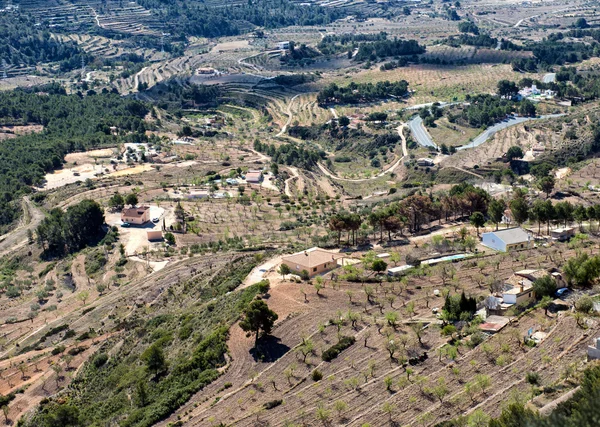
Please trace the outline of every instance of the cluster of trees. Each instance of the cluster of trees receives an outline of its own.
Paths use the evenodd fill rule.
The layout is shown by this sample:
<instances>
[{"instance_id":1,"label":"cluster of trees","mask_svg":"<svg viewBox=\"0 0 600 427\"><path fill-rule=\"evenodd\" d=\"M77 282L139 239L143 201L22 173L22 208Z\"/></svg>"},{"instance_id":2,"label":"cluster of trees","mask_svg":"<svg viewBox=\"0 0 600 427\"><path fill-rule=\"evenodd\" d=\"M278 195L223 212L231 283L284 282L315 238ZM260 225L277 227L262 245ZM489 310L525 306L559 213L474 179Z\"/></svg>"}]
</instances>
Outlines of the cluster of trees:
<instances>
[{"instance_id":1,"label":"cluster of trees","mask_svg":"<svg viewBox=\"0 0 600 427\"><path fill-rule=\"evenodd\" d=\"M472 127L490 126L505 118L509 115L514 113L518 113L523 116L536 116L536 109L534 104L527 100L518 102L508 98L486 94L482 94L474 96L468 98L470 104L464 107L459 114L453 114L451 109L448 110L448 120L453 123L459 121L463 121Z\"/></svg>"},{"instance_id":2,"label":"cluster of trees","mask_svg":"<svg viewBox=\"0 0 600 427\"><path fill-rule=\"evenodd\" d=\"M284 164L290 166L295 166L303 169L310 170L316 165L318 161L325 159L326 153L300 147L294 144L284 144L277 146L272 144L262 143L257 140L254 143L254 149L271 157L273 161L278 164Z\"/></svg>"},{"instance_id":3,"label":"cluster of trees","mask_svg":"<svg viewBox=\"0 0 600 427\"><path fill-rule=\"evenodd\" d=\"M383 32L376 34L351 34L349 33L337 35L327 35L321 40L317 46L320 51L325 55L333 54L345 51L352 52L360 43L378 41L387 40L387 33Z\"/></svg>"},{"instance_id":4,"label":"cluster of trees","mask_svg":"<svg viewBox=\"0 0 600 427\"><path fill-rule=\"evenodd\" d=\"M104 223L104 215L103 210L99 204L92 200L84 200L76 205L71 206L67 208L66 212L59 208L54 208L47 217L42 220L36 231L38 243L48 253L54 255L62 255L78 251L87 245L97 240L102 233L102 227Z\"/></svg>"},{"instance_id":5,"label":"cluster of trees","mask_svg":"<svg viewBox=\"0 0 600 427\"><path fill-rule=\"evenodd\" d=\"M479 28L474 22L470 21L463 21L458 24L458 30L462 33L471 33L475 35L479 35Z\"/></svg>"},{"instance_id":6,"label":"cluster of trees","mask_svg":"<svg viewBox=\"0 0 600 427\"><path fill-rule=\"evenodd\" d=\"M320 105L335 104L353 104L372 101L376 100L387 99L391 97L403 97L407 95L408 91L408 82L404 80L395 82L383 81L375 84L369 83L358 83L352 82L347 86L341 87L334 83L332 83L319 92L317 99Z\"/></svg>"},{"instance_id":7,"label":"cluster of trees","mask_svg":"<svg viewBox=\"0 0 600 427\"><path fill-rule=\"evenodd\" d=\"M85 56L86 64L92 58L82 52L75 42L64 42L52 36L44 24L36 25L35 18L16 13L2 13L0 17L0 58L4 59L10 65L18 67L22 65L31 66L46 62L61 62L60 67L61 71L67 71L81 66L81 56Z\"/></svg>"},{"instance_id":8,"label":"cluster of trees","mask_svg":"<svg viewBox=\"0 0 600 427\"><path fill-rule=\"evenodd\" d=\"M536 72L541 69L547 69L555 65L563 65L566 63L575 63L592 57L596 57L600 56L600 45L595 41L591 43L577 42L568 42L562 41L565 35L561 33L557 33L537 42L530 42L525 45L524 50L532 50L534 58L520 58L512 61L512 66L515 71ZM569 33L584 35L586 30L575 30Z\"/></svg>"},{"instance_id":9,"label":"cluster of trees","mask_svg":"<svg viewBox=\"0 0 600 427\"><path fill-rule=\"evenodd\" d=\"M175 81L171 80L159 84L154 90L160 95L157 104L160 108L171 111L175 113L182 109L194 109L200 106L205 107L214 107L218 106L222 93L219 85L199 85L193 84L189 86L183 86Z\"/></svg>"},{"instance_id":10,"label":"cluster of trees","mask_svg":"<svg viewBox=\"0 0 600 427\"><path fill-rule=\"evenodd\" d=\"M184 33L192 36L215 37L237 35L251 30L256 26L263 27L269 29L295 25L302 26L326 25L346 15L344 11L337 8L331 8L314 5L301 5L289 0L255 0L230 4L224 7L218 2L208 5L203 2L198 2L171 0L139 0L139 4L148 9L153 9L158 16L158 21L165 23L165 29L174 34Z\"/></svg>"},{"instance_id":11,"label":"cluster of trees","mask_svg":"<svg viewBox=\"0 0 600 427\"><path fill-rule=\"evenodd\" d=\"M290 40L290 48L285 54L280 57L280 62L284 65L292 67L296 67L298 66L303 67L310 64L314 63L314 58L320 55L320 53L305 44L300 44L300 46L296 46L294 42Z\"/></svg>"},{"instance_id":12,"label":"cluster of trees","mask_svg":"<svg viewBox=\"0 0 600 427\"><path fill-rule=\"evenodd\" d=\"M395 38L392 40L388 40L388 39L364 43L359 46L358 51L354 58L357 62L368 61L374 61L390 57L410 55L416 55L424 53L426 49L415 40L402 40Z\"/></svg>"},{"instance_id":13,"label":"cluster of trees","mask_svg":"<svg viewBox=\"0 0 600 427\"><path fill-rule=\"evenodd\" d=\"M588 287L594 284L596 280L600 277L600 256L598 255L591 256L586 253L581 253L571 258L563 265L563 272L568 283L574 285L581 287Z\"/></svg>"},{"instance_id":14,"label":"cluster of trees","mask_svg":"<svg viewBox=\"0 0 600 427\"><path fill-rule=\"evenodd\" d=\"M450 46L457 47L464 45L489 48L496 48L500 42L500 50L521 50L521 47L504 38L500 39L494 38L486 34L468 35L470 34L462 34L458 36L451 36L444 40L444 43Z\"/></svg>"},{"instance_id":15,"label":"cluster of trees","mask_svg":"<svg viewBox=\"0 0 600 427\"><path fill-rule=\"evenodd\" d=\"M461 295L453 295L447 294L444 305L442 310L444 314L443 318L449 321L467 321L471 319L477 310L477 300L473 297L466 297L464 290Z\"/></svg>"},{"instance_id":16,"label":"cluster of trees","mask_svg":"<svg viewBox=\"0 0 600 427\"><path fill-rule=\"evenodd\" d=\"M109 144L113 145L120 141L146 141L144 116L149 112L145 104L132 99L122 98L115 94L105 93L92 96L66 95L54 86L47 87L0 92L0 125L17 125L38 124L44 126L43 132L26 135L3 141L0 145L0 212L11 212L10 203L21 194L31 191L30 186L42 184L45 174L62 166L64 155L69 152L80 151ZM15 215L0 215L0 225L14 221ZM110 132L110 126L116 126L122 135L116 136Z\"/></svg>"},{"instance_id":17,"label":"cluster of trees","mask_svg":"<svg viewBox=\"0 0 600 427\"><path fill-rule=\"evenodd\" d=\"M113 209L118 210L122 210L125 205L129 205L133 206L137 205L138 201L138 197L135 193L131 193L124 197L118 191L108 200L108 206Z\"/></svg>"},{"instance_id":18,"label":"cluster of trees","mask_svg":"<svg viewBox=\"0 0 600 427\"><path fill-rule=\"evenodd\" d=\"M440 195L436 198L416 194L399 201L375 208L372 212L361 213L351 213L344 211L333 214L329 220L329 229L338 234L338 245L343 232L348 232L348 241L351 245L356 243L356 231L360 229L363 222L370 224L379 235L379 239L383 241L383 234L387 234L388 240L392 240L392 234L398 233L402 234L404 229L413 232L419 231L423 225L435 220L449 219L451 217L471 216L477 212L487 216L488 206L492 206L493 202L488 193L481 189L468 184L462 184L452 187L448 193Z\"/></svg>"},{"instance_id":19,"label":"cluster of trees","mask_svg":"<svg viewBox=\"0 0 600 427\"><path fill-rule=\"evenodd\" d=\"M385 63L380 66L380 70L383 71L387 71L392 70L398 68L405 67L409 65L409 61L405 58L399 58L398 60L394 61L390 61Z\"/></svg>"}]
</instances>

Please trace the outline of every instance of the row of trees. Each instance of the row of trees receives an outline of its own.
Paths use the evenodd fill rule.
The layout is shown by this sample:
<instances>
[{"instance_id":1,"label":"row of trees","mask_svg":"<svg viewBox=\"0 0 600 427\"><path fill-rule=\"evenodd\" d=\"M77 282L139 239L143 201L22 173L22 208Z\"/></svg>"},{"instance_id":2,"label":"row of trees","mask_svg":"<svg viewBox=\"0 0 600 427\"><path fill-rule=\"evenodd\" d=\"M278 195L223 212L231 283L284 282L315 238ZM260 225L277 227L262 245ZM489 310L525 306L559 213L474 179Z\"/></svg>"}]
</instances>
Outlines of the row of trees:
<instances>
[{"instance_id":1,"label":"row of trees","mask_svg":"<svg viewBox=\"0 0 600 427\"><path fill-rule=\"evenodd\" d=\"M374 61L385 58L390 57L410 55L416 55L425 53L426 49L415 40L402 40L395 38L392 40L381 40L373 42L364 43L359 46L358 51L354 58L355 60L360 62L369 60L370 61Z\"/></svg>"},{"instance_id":2,"label":"row of trees","mask_svg":"<svg viewBox=\"0 0 600 427\"><path fill-rule=\"evenodd\" d=\"M534 104L527 100L517 102L510 99L513 96L512 85L508 94L503 85L501 89L503 94L507 93L508 98L486 94L484 95L477 95L469 98L470 104L463 108L459 114L454 114L453 109L449 109L447 113L449 121L453 122L462 121L473 127L491 126L511 114L518 113L523 116L536 116L536 108Z\"/></svg>"},{"instance_id":3,"label":"row of trees","mask_svg":"<svg viewBox=\"0 0 600 427\"><path fill-rule=\"evenodd\" d=\"M396 97L398 98L406 96L408 92L408 82L404 80L395 82L383 81L375 84L369 83L358 83L352 82L347 86L341 87L333 83L321 90L317 96L317 99L320 105L333 104L353 104Z\"/></svg>"},{"instance_id":4,"label":"row of trees","mask_svg":"<svg viewBox=\"0 0 600 427\"><path fill-rule=\"evenodd\" d=\"M295 166L306 170L310 170L316 165L318 161L325 159L326 153L319 151L299 147L295 144L284 144L277 146L256 140L254 143L254 149L271 157L274 163L283 164L290 166Z\"/></svg>"},{"instance_id":5,"label":"row of trees","mask_svg":"<svg viewBox=\"0 0 600 427\"><path fill-rule=\"evenodd\" d=\"M387 39L387 33L383 32L375 34L352 34L348 33L344 34L328 35L321 40L317 46L320 51L325 55L327 55L345 51L353 51L360 43L385 40Z\"/></svg>"},{"instance_id":6,"label":"row of trees","mask_svg":"<svg viewBox=\"0 0 600 427\"><path fill-rule=\"evenodd\" d=\"M348 242L356 245L356 231L360 229L364 223L370 224L379 235L380 240L384 240L382 235L387 234L388 240L392 240L392 235L396 233L402 233L405 228L412 232L419 231L423 225L435 220L449 219L451 217L471 216L478 211L483 215L488 213L488 207L494 204L488 193L481 189L468 184L462 184L453 187L447 194L439 194L437 198L416 194L399 201L383 206L378 206L370 212L356 213L351 213L344 211L332 215L329 220L329 229L338 234L338 244L340 243L342 232L348 233Z\"/></svg>"}]
</instances>

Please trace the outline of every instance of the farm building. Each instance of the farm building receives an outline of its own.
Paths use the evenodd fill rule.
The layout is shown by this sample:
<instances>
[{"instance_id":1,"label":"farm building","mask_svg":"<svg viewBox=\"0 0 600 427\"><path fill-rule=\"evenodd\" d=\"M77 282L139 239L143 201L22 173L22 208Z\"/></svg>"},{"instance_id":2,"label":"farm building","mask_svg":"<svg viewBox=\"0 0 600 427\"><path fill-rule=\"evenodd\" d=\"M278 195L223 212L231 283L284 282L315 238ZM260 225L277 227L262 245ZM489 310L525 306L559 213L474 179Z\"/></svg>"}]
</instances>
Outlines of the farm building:
<instances>
[{"instance_id":1,"label":"farm building","mask_svg":"<svg viewBox=\"0 0 600 427\"><path fill-rule=\"evenodd\" d=\"M521 249L531 247L532 244L531 239L531 235L523 229L518 227L490 232L484 233L483 232L481 244L497 251L507 252L514 249Z\"/></svg>"},{"instance_id":2,"label":"farm building","mask_svg":"<svg viewBox=\"0 0 600 427\"><path fill-rule=\"evenodd\" d=\"M121 215L121 221L136 225L142 225L150 221L150 207L146 206L140 207L135 207L127 209L123 209Z\"/></svg>"},{"instance_id":3,"label":"farm building","mask_svg":"<svg viewBox=\"0 0 600 427\"><path fill-rule=\"evenodd\" d=\"M566 241L575 236L575 228L571 227L569 228L559 228L551 231L550 234L552 239L555 240L562 241Z\"/></svg>"},{"instance_id":4,"label":"farm building","mask_svg":"<svg viewBox=\"0 0 600 427\"><path fill-rule=\"evenodd\" d=\"M159 241L163 239L163 236L162 231L158 230L154 231L148 231L147 233L147 237L148 241Z\"/></svg>"},{"instance_id":5,"label":"farm building","mask_svg":"<svg viewBox=\"0 0 600 427\"><path fill-rule=\"evenodd\" d=\"M248 171L245 177L247 183L256 184L260 184L263 180L263 175L261 171L255 171L249 170L251 171Z\"/></svg>"},{"instance_id":6,"label":"farm building","mask_svg":"<svg viewBox=\"0 0 600 427\"><path fill-rule=\"evenodd\" d=\"M192 190L187 194L187 198L190 199L199 199L208 198L210 193L206 190Z\"/></svg>"},{"instance_id":7,"label":"farm building","mask_svg":"<svg viewBox=\"0 0 600 427\"><path fill-rule=\"evenodd\" d=\"M588 360L595 360L600 359L600 338L596 338L595 341L595 345L591 346L588 346Z\"/></svg>"},{"instance_id":8,"label":"farm building","mask_svg":"<svg viewBox=\"0 0 600 427\"><path fill-rule=\"evenodd\" d=\"M400 276L404 274L409 270L413 268L415 268L411 265L404 265L396 267L388 268L387 272L389 276Z\"/></svg>"},{"instance_id":9,"label":"farm building","mask_svg":"<svg viewBox=\"0 0 600 427\"><path fill-rule=\"evenodd\" d=\"M337 260L344 257L343 255L325 250L314 246L313 248L287 256L282 256L282 263L287 265L293 273L299 273L306 269L310 277L335 269L338 265Z\"/></svg>"},{"instance_id":10,"label":"farm building","mask_svg":"<svg viewBox=\"0 0 600 427\"><path fill-rule=\"evenodd\" d=\"M290 41L281 41L283 42L278 42L277 47L281 50L289 50L290 48Z\"/></svg>"},{"instance_id":11,"label":"farm building","mask_svg":"<svg viewBox=\"0 0 600 427\"><path fill-rule=\"evenodd\" d=\"M417 165L423 167L430 167L434 166L434 163L432 159L426 158L419 158L417 161Z\"/></svg>"}]
</instances>

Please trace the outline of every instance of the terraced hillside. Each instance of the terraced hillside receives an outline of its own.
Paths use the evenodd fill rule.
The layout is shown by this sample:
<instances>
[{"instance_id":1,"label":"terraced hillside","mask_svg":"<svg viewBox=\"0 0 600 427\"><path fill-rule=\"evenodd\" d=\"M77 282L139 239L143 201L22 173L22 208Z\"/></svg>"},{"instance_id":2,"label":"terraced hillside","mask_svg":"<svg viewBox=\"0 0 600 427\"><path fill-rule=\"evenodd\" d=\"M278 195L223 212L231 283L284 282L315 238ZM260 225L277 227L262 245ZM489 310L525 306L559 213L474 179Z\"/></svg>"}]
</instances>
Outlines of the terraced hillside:
<instances>
[{"instance_id":1,"label":"terraced hillside","mask_svg":"<svg viewBox=\"0 0 600 427\"><path fill-rule=\"evenodd\" d=\"M68 1L64 0L58 0L49 5L45 2L37 0L22 0L21 5L22 10L30 13L40 21L47 22L50 26L72 30L82 29L92 26L96 26L106 30L139 35L159 35L161 24L158 19L153 13L134 2L79 0Z\"/></svg>"}]
</instances>

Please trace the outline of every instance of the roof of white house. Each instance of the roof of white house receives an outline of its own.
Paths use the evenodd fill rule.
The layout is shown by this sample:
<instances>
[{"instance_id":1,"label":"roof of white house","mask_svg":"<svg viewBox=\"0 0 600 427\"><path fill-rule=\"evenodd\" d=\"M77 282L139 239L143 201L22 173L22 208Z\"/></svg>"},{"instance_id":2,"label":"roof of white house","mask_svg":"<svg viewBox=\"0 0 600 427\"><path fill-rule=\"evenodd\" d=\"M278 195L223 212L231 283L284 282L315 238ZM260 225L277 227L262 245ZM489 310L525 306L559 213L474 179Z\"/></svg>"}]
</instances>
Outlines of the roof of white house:
<instances>
[{"instance_id":1,"label":"roof of white house","mask_svg":"<svg viewBox=\"0 0 600 427\"><path fill-rule=\"evenodd\" d=\"M343 255L316 247L314 247L291 255L281 257L283 260L289 262L311 268L337 259L343 257Z\"/></svg>"},{"instance_id":2,"label":"roof of white house","mask_svg":"<svg viewBox=\"0 0 600 427\"><path fill-rule=\"evenodd\" d=\"M507 245L521 243L530 241L530 235L523 229L519 227L514 227L516 228L512 228L485 233L483 234L492 234L501 240Z\"/></svg>"}]
</instances>

